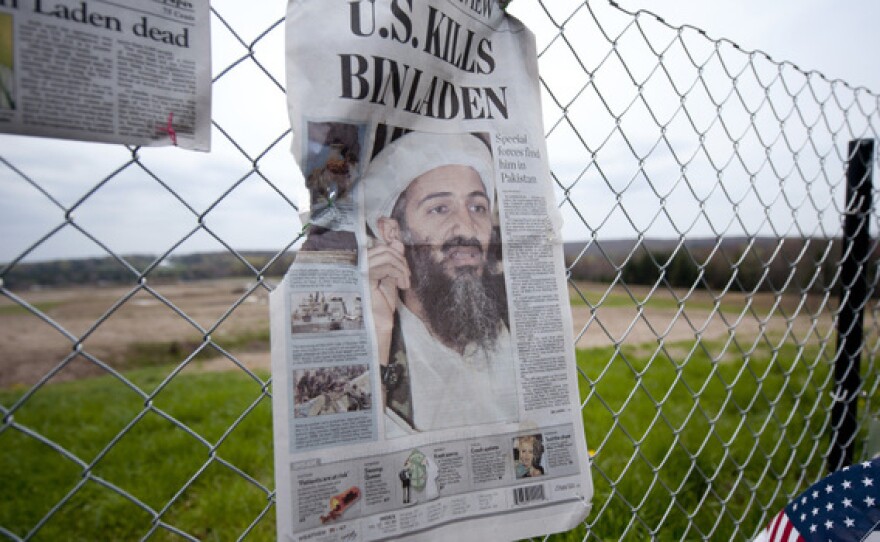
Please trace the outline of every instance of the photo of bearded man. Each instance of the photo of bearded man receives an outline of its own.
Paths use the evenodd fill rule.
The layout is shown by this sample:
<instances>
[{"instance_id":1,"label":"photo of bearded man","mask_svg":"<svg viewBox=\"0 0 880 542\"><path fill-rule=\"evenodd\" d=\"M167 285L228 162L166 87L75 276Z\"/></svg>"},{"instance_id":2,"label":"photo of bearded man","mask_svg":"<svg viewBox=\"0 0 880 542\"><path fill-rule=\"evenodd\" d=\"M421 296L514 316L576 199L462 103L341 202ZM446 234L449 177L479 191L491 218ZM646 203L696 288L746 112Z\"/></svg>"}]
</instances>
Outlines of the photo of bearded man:
<instances>
[{"instance_id":1,"label":"photo of bearded man","mask_svg":"<svg viewBox=\"0 0 880 542\"><path fill-rule=\"evenodd\" d=\"M386 433L399 434L473 425L516 421L518 412L501 246L495 209L494 173L491 153L484 139L471 134L434 134L411 131L388 144L371 163L363 180L365 216L374 243L368 252L370 292L387 417Z\"/></svg>"}]
</instances>

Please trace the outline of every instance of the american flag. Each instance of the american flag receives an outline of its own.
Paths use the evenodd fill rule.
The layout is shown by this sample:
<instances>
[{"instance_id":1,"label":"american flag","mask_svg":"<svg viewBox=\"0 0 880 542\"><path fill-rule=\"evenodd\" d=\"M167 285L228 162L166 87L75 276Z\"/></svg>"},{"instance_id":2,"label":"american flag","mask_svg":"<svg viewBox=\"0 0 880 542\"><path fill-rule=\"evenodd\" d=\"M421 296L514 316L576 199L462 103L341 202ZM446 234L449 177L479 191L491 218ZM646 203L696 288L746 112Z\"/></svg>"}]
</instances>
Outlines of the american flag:
<instances>
[{"instance_id":1,"label":"american flag","mask_svg":"<svg viewBox=\"0 0 880 542\"><path fill-rule=\"evenodd\" d=\"M756 538L754 542L837 542L841 541L880 542L880 458L846 467L829 475L790 502Z\"/></svg>"}]
</instances>

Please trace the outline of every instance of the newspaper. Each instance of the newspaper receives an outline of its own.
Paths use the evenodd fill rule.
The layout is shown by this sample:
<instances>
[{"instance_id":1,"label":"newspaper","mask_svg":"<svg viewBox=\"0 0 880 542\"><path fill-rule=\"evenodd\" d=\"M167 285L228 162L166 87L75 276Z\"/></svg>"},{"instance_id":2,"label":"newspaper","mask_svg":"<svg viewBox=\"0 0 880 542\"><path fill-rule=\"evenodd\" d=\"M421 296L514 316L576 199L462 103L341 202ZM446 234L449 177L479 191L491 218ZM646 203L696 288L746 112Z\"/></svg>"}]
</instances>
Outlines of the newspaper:
<instances>
[{"instance_id":1,"label":"newspaper","mask_svg":"<svg viewBox=\"0 0 880 542\"><path fill-rule=\"evenodd\" d=\"M203 0L0 0L0 132L90 141L148 146L175 145L194 150L210 151L211 85L209 3Z\"/></svg>"},{"instance_id":2,"label":"newspaper","mask_svg":"<svg viewBox=\"0 0 880 542\"><path fill-rule=\"evenodd\" d=\"M279 539L302 541L413 539L517 539L571 529L589 513L592 489L576 375L571 319L560 237L561 219L554 203L542 126L534 36L493 0L290 0L287 15L288 103L294 135L293 152L310 191L309 211L304 214L306 238L286 276L271 298L273 399Z\"/></svg>"}]
</instances>

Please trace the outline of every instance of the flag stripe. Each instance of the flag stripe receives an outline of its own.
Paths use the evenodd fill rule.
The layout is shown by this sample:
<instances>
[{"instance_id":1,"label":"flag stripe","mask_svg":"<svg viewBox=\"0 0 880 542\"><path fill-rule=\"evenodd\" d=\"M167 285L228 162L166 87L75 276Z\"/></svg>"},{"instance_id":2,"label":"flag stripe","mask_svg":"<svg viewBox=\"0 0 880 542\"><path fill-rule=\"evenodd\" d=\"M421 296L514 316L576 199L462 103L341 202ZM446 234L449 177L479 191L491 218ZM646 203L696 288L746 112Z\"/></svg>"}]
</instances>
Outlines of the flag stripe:
<instances>
[{"instance_id":1,"label":"flag stripe","mask_svg":"<svg viewBox=\"0 0 880 542\"><path fill-rule=\"evenodd\" d=\"M776 536L779 529L780 525L785 517L784 510L778 513L772 524L772 528L770 534L769 542L776 542L777 538Z\"/></svg>"},{"instance_id":2,"label":"flag stripe","mask_svg":"<svg viewBox=\"0 0 880 542\"><path fill-rule=\"evenodd\" d=\"M786 523L784 531L781 540L785 542L797 542L800 540L802 540L799 534L790 521L788 521L786 516Z\"/></svg>"},{"instance_id":3,"label":"flag stripe","mask_svg":"<svg viewBox=\"0 0 880 542\"><path fill-rule=\"evenodd\" d=\"M768 528L770 536L767 542L798 542L803 541L803 539L783 509L775 518Z\"/></svg>"}]
</instances>

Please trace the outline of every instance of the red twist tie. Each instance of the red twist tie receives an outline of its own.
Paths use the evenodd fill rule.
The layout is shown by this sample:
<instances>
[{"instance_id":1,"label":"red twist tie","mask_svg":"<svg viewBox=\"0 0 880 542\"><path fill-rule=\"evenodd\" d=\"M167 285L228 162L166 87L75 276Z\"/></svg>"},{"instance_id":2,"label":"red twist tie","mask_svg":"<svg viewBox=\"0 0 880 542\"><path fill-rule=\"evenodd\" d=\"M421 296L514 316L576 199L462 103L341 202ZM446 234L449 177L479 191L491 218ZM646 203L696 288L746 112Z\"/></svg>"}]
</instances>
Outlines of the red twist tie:
<instances>
[{"instance_id":1,"label":"red twist tie","mask_svg":"<svg viewBox=\"0 0 880 542\"><path fill-rule=\"evenodd\" d=\"M173 120L173 112L170 112L168 118L167 123L165 127L159 127L158 129L160 132L167 133L173 145L177 146L177 136L172 124Z\"/></svg>"}]
</instances>

